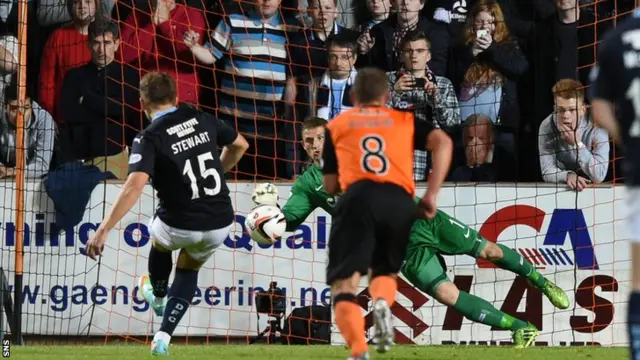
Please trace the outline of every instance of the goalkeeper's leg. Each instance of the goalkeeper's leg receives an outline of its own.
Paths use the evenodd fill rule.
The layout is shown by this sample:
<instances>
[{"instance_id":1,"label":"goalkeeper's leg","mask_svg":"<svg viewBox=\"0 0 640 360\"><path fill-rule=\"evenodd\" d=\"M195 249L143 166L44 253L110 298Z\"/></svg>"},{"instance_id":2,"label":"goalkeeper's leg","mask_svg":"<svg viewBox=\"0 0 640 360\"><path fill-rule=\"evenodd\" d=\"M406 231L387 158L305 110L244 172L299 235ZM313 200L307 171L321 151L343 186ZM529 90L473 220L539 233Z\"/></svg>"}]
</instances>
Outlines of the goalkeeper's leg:
<instances>
[{"instance_id":1,"label":"goalkeeper's leg","mask_svg":"<svg viewBox=\"0 0 640 360\"><path fill-rule=\"evenodd\" d=\"M496 308L489 302L481 298L458 289L455 284L448 280L442 282L433 289L433 297L443 304L454 308L468 319L477 322L494 327L498 327L502 329L511 331L514 344L516 348L525 348L530 346L534 341L539 332L534 325L507 314Z\"/></svg>"},{"instance_id":2,"label":"goalkeeper's leg","mask_svg":"<svg viewBox=\"0 0 640 360\"><path fill-rule=\"evenodd\" d=\"M530 262L515 251L501 244L489 242L476 231L444 212L439 211L436 217L437 224L436 228L436 236L439 240L438 249L440 253L451 254L465 254L493 262L499 267L524 277L534 286L543 291L553 305L561 309L566 309L570 306L568 298L564 291L537 271Z\"/></svg>"},{"instance_id":3,"label":"goalkeeper's leg","mask_svg":"<svg viewBox=\"0 0 640 360\"><path fill-rule=\"evenodd\" d=\"M564 291L537 271L531 263L514 250L503 245L490 242L478 235L478 240L483 243L478 249L479 251L475 257L491 261L501 268L510 271L526 278L534 286L542 291L554 306L561 309L565 309L569 308L570 304L568 297Z\"/></svg>"},{"instance_id":4,"label":"goalkeeper's leg","mask_svg":"<svg viewBox=\"0 0 640 360\"><path fill-rule=\"evenodd\" d=\"M538 330L531 324L516 318L497 309L488 301L458 289L455 284L448 279L433 249L423 248L413 252L408 259L402 271L407 280L422 291L430 295L444 305L455 308L460 313L468 319L477 322L490 326L512 331L514 343L517 348L522 348L530 346L538 334Z\"/></svg>"}]
</instances>

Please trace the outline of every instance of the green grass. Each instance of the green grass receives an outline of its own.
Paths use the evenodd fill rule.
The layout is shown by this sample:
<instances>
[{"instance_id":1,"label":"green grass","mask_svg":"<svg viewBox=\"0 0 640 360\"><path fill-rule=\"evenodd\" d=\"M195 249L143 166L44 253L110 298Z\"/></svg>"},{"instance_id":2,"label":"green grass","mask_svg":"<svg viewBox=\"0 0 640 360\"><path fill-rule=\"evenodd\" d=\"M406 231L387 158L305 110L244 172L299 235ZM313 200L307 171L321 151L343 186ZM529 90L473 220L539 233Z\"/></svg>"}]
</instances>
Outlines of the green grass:
<instances>
[{"instance_id":1,"label":"green grass","mask_svg":"<svg viewBox=\"0 0 640 360\"><path fill-rule=\"evenodd\" d=\"M577 359L602 360L629 359L629 354L626 348L569 347L557 348L542 347L519 350L508 347L452 346L394 346L389 353L380 355L372 351L371 359L400 360L465 360L573 360ZM348 354L344 347L336 346L290 346L268 345L214 345L210 346L190 345L171 345L169 359L248 360L246 359L279 360L299 359L308 360L345 360ZM56 360L68 359L107 360L129 360L152 359L147 345L101 345L97 346L39 346L11 347L11 359Z\"/></svg>"}]
</instances>

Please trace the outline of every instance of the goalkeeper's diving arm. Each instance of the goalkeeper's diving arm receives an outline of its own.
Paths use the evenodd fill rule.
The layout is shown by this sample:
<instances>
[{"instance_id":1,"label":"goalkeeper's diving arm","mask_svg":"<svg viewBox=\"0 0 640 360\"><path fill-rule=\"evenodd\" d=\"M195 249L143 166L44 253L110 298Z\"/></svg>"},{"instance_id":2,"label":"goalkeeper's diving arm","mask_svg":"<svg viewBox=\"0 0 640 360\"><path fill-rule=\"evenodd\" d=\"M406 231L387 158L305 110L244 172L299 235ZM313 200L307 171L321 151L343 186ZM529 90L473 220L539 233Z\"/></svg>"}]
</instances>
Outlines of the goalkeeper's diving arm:
<instances>
[{"instance_id":1,"label":"goalkeeper's diving arm","mask_svg":"<svg viewBox=\"0 0 640 360\"><path fill-rule=\"evenodd\" d=\"M249 145L245 138L240 134L238 133L237 137L232 143L225 146L222 151L220 157L221 162L225 173L233 169L242 157L246 151L249 147Z\"/></svg>"}]
</instances>

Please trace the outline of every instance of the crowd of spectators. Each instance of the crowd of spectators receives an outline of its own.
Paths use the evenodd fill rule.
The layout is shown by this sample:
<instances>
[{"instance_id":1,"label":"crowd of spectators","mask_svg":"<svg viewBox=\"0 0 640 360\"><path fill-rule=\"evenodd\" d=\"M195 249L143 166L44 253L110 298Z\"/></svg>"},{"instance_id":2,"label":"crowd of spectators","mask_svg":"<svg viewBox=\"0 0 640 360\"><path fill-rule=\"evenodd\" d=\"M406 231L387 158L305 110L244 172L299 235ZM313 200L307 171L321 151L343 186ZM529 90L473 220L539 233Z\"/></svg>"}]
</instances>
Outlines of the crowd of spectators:
<instances>
[{"instance_id":1,"label":"crowd of spectators","mask_svg":"<svg viewBox=\"0 0 640 360\"><path fill-rule=\"evenodd\" d=\"M349 91L359 68L373 66L386 70L391 91L388 107L415 113L416 117L448 132L457 144L449 180L464 182L559 182L579 191L588 184L616 180L619 155L603 130L594 125L589 113L588 94L589 73L594 64L597 47L606 32L633 10L633 0L598 1L566 0L117 0L43 0L28 4L26 101L19 102L16 72L18 68L17 5L0 3L0 178L15 175L16 117L20 110L25 118L25 152L28 178L40 178L71 163L99 169L123 180L126 176L128 147L148 121L139 109L138 82L145 71L165 71L176 79L180 102L214 114L243 133L251 146L232 176L239 180L294 179L308 163L302 148L300 123L309 115L329 119L352 107ZM429 174L430 155L416 150L414 165L416 181L425 180Z\"/></svg>"}]
</instances>

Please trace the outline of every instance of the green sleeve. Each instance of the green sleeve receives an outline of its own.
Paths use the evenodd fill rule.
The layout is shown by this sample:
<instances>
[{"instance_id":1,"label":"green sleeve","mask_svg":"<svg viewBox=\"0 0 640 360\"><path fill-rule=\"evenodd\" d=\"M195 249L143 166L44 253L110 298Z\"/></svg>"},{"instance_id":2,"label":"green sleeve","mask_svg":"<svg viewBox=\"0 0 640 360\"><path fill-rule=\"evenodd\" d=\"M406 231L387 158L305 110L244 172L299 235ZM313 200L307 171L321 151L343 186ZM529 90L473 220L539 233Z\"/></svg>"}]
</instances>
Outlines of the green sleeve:
<instances>
[{"instance_id":1,"label":"green sleeve","mask_svg":"<svg viewBox=\"0 0 640 360\"><path fill-rule=\"evenodd\" d=\"M287 222L287 231L292 231L303 222L311 213L315 208L311 201L309 188L306 184L305 179L301 177L292 185L291 194L289 198L282 209L284 215Z\"/></svg>"}]
</instances>

